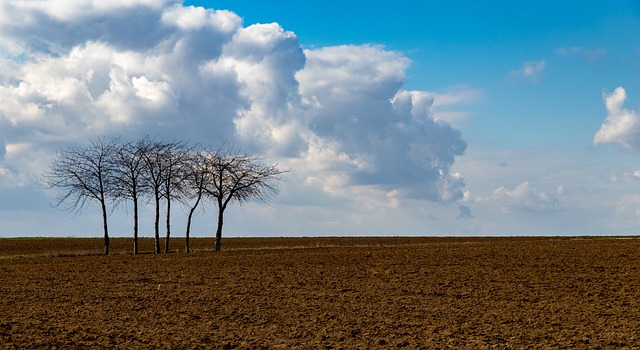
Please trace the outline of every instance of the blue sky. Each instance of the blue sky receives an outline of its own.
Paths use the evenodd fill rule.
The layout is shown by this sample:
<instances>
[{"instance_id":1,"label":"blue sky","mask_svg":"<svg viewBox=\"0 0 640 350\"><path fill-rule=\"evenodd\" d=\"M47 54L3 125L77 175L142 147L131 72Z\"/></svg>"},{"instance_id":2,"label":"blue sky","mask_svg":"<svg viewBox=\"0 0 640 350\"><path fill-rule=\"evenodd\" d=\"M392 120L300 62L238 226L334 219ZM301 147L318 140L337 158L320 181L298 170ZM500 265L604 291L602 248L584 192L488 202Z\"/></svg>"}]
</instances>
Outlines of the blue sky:
<instances>
[{"instance_id":1,"label":"blue sky","mask_svg":"<svg viewBox=\"0 0 640 350\"><path fill-rule=\"evenodd\" d=\"M131 139L150 132L215 145L223 139L296 170L280 184L281 192L268 206L251 205L231 210L226 228L228 235L521 235L637 234L640 221L639 163L640 139L640 1L545 1L533 3L506 1L398 1L394 2L330 1L314 4L296 1L136 1L70 4L62 0L25 2L0 1L0 223L0 236L33 235L91 235L98 231L98 208L88 207L76 217L48 207L55 193L40 189L39 177L56 148L68 141L82 143L97 135L122 135ZM121 207L110 216L115 234L128 235L131 213ZM213 224L206 211L197 224L196 235L209 235ZM174 225L180 226L185 216L178 210Z\"/></svg>"}]
</instances>

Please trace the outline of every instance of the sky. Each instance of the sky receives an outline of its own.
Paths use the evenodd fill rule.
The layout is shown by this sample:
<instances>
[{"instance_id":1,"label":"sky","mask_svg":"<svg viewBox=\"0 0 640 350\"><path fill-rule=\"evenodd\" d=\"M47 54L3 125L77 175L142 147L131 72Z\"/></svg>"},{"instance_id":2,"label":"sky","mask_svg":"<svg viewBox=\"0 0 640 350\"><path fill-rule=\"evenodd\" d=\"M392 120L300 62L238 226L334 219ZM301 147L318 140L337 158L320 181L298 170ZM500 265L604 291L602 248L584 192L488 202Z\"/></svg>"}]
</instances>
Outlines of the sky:
<instances>
[{"instance_id":1,"label":"sky","mask_svg":"<svg viewBox=\"0 0 640 350\"><path fill-rule=\"evenodd\" d=\"M41 180L58 148L69 143L85 144L99 136L119 136L132 141L146 134L216 147L224 143L290 170L277 185L280 192L267 203L230 208L225 219L225 236L431 235L438 236L581 235L640 235L640 1L541 1L537 2L489 1L325 1L315 4L286 0L272 1L76 0L0 0L0 237L41 236L101 236L99 205L89 205L80 213L71 213L52 207L57 191L42 189ZM133 226L130 206L114 208L109 219L112 236L129 236ZM217 222L211 203L194 220L194 236L212 236ZM153 235L153 208L148 204L141 212L142 235ZM173 209L173 235L180 235L186 222L186 208Z\"/></svg>"}]
</instances>

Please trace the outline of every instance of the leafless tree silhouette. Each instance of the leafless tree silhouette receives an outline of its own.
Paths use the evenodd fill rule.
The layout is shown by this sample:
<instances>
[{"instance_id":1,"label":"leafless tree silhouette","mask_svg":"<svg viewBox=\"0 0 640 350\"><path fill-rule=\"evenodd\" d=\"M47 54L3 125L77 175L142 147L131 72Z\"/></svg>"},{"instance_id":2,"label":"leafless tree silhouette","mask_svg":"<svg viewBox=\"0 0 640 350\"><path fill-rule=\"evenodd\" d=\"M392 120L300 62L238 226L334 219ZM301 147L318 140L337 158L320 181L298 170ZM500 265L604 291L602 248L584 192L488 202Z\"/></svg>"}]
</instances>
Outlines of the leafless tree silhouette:
<instances>
[{"instance_id":1,"label":"leafless tree silhouette","mask_svg":"<svg viewBox=\"0 0 640 350\"><path fill-rule=\"evenodd\" d=\"M109 236L107 218L107 199L112 200L114 207L124 201L133 202L134 229L134 254L138 254L139 216L139 200L144 197L155 204L154 234L156 255L161 253L160 240L160 207L166 202L166 224L165 253L169 253L171 229L171 204L175 199L189 206L189 212L186 229L185 251L190 252L189 241L193 214L205 199L212 200L218 209L216 235L214 250L220 251L225 211L231 203L237 202L241 205L250 201L266 203L271 195L277 193L277 189L273 184L285 171L280 170L276 164L263 164L262 158L240 153L233 149L217 148L189 147L183 142L167 142L146 136L135 142L122 142L120 138L99 138L92 140L88 146L69 145L59 149L48 170L43 175L43 186L50 189L55 188L62 190L56 199L55 207L67 205L64 209L79 213L88 202L97 201L101 206L103 218L105 254L109 255Z\"/></svg>"},{"instance_id":2,"label":"leafless tree silhouette","mask_svg":"<svg viewBox=\"0 0 640 350\"><path fill-rule=\"evenodd\" d=\"M89 201L96 201L100 204L103 218L104 242L104 254L109 255L109 237L106 202L113 188L113 175L112 160L117 144L117 139L107 140L103 138L92 139L88 146L69 145L59 148L47 171L43 174L43 183L45 188L50 189L56 188L61 191L57 197L54 206L59 207L66 203L65 210L80 212Z\"/></svg>"},{"instance_id":3,"label":"leafless tree silhouette","mask_svg":"<svg viewBox=\"0 0 640 350\"><path fill-rule=\"evenodd\" d=\"M162 165L164 169L163 182L161 188L163 196L166 202L166 226L165 249L165 253L169 253L171 226L171 204L173 200L181 200L184 196L187 190L186 183L184 180L187 169L187 157L189 153L184 143L180 142L165 143L164 155Z\"/></svg>"},{"instance_id":4,"label":"leafless tree silhouette","mask_svg":"<svg viewBox=\"0 0 640 350\"><path fill-rule=\"evenodd\" d=\"M187 185L184 192L185 201L193 203L189 207L189 211L185 234L185 251L190 253L190 248L189 244L192 219L195 212L201 203L205 193L207 185L212 181L212 174L208 166L209 159L217 157L220 150L214 150L198 148L194 148L187 153L184 171L184 180Z\"/></svg>"},{"instance_id":5,"label":"leafless tree silhouette","mask_svg":"<svg viewBox=\"0 0 640 350\"><path fill-rule=\"evenodd\" d=\"M225 152L219 152L214 156L206 158L207 167L211 174L210 182L206 185L205 193L217 204L218 212L218 218L214 251L220 251L221 247L222 231L224 220L224 213L230 203L237 202L241 205L249 201L267 202L270 195L278 192L272 182L280 179L280 175L285 172L278 169L277 164L269 165L263 164L261 158L238 153L235 149Z\"/></svg>"},{"instance_id":6,"label":"leafless tree silhouette","mask_svg":"<svg viewBox=\"0 0 640 350\"><path fill-rule=\"evenodd\" d=\"M142 154L145 143L143 139L137 142L129 142L116 146L114 157L112 157L113 165L113 190L112 195L116 201L129 200L133 203L134 230L133 234L134 240L134 254L138 254L139 250L138 245L139 223L139 202L140 198L148 194L149 190L148 185L143 179L144 175L144 166Z\"/></svg>"},{"instance_id":7,"label":"leafless tree silhouette","mask_svg":"<svg viewBox=\"0 0 640 350\"><path fill-rule=\"evenodd\" d=\"M158 255L161 251L160 246L160 227L159 229L161 199L164 197L167 201L167 239L165 243L165 252L168 252L168 240L170 236L170 208L171 194L173 187L172 181L176 175L174 160L174 155L183 145L177 142L165 142L147 136L138 143L142 158L144 171L143 180L148 188L155 205L155 220L154 225L155 251Z\"/></svg>"}]
</instances>

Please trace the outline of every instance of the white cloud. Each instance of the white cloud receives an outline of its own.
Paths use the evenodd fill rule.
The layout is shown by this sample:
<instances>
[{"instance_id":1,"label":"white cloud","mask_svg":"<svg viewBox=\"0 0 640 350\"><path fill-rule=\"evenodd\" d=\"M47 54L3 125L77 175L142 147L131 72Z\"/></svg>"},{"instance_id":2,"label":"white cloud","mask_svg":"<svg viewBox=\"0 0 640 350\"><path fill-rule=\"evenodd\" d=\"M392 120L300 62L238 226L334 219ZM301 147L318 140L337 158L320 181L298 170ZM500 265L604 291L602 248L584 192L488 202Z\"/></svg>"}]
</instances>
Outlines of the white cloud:
<instances>
[{"instance_id":1,"label":"white cloud","mask_svg":"<svg viewBox=\"0 0 640 350\"><path fill-rule=\"evenodd\" d=\"M157 44L168 32L166 27L157 25L163 10L176 1L170 0L99 1L85 0L70 2L62 0L43 0L27 1L0 0L0 45L7 51L21 55L25 53L32 55L64 54L68 50L89 40L112 43L120 48L135 50L142 47L149 48Z\"/></svg>"},{"instance_id":2,"label":"white cloud","mask_svg":"<svg viewBox=\"0 0 640 350\"><path fill-rule=\"evenodd\" d=\"M223 32L234 32L241 25L242 19L234 13L226 10L208 10L201 7L195 7L191 6L185 7L177 3L173 8L169 8L162 13L161 20L163 24L176 26L183 31L198 31L207 28Z\"/></svg>"},{"instance_id":3,"label":"white cloud","mask_svg":"<svg viewBox=\"0 0 640 350\"><path fill-rule=\"evenodd\" d=\"M310 132L321 138L333 140L339 145L337 150L344 153L351 162L350 168L345 170L349 175L349 184L364 186L377 186L385 191L396 190L402 192L404 196L429 200L451 202L461 199L463 195L464 181L461 175L452 175L449 170L456 156L464 155L466 145L458 131L445 122L435 120L430 110L432 99L421 92L411 92L400 90L404 81L404 73L409 61L397 52L387 51L380 46L339 46L306 51L307 61L306 67L297 74L303 99L316 102L308 108Z\"/></svg>"},{"instance_id":4,"label":"white cloud","mask_svg":"<svg viewBox=\"0 0 640 350\"><path fill-rule=\"evenodd\" d=\"M241 29L234 35L233 39L224 46L223 57L217 63L235 72L240 86L240 94L248 102L248 106L239 111L234 121L236 132L240 140L253 150L265 153L293 156L304 148L304 129L299 92L299 84L295 77L296 72L305 66L305 56L294 33L285 30L275 23L254 25Z\"/></svg>"},{"instance_id":5,"label":"white cloud","mask_svg":"<svg viewBox=\"0 0 640 350\"><path fill-rule=\"evenodd\" d=\"M607 112L607 115L602 125L595 135L593 141L595 145L609 143L614 143L619 145L628 150L636 151L640 151L640 116L636 111L623 108L623 104L627 98L626 92L624 88L618 87L610 94L603 94L604 99Z\"/></svg>"},{"instance_id":6,"label":"white cloud","mask_svg":"<svg viewBox=\"0 0 640 350\"><path fill-rule=\"evenodd\" d=\"M517 70L513 70L510 72L510 76L520 79L525 79L537 82L543 73L546 66L546 60L541 60L539 61L527 61L523 63L521 68Z\"/></svg>"},{"instance_id":7,"label":"white cloud","mask_svg":"<svg viewBox=\"0 0 640 350\"><path fill-rule=\"evenodd\" d=\"M50 160L50 152L39 147L30 142L21 142L19 143L7 143L5 146L5 152L4 159L0 156L0 167L2 170L0 176L2 185L0 187L5 188L21 188L31 186L39 180L42 173L48 165Z\"/></svg>"},{"instance_id":8,"label":"white cloud","mask_svg":"<svg viewBox=\"0 0 640 350\"><path fill-rule=\"evenodd\" d=\"M306 69L298 73L298 79L304 84L301 88L301 93L306 96L332 96L338 99L367 95L380 98L391 98L402 86L405 76L405 71L411 62L399 52L387 51L380 46L367 45L363 46L344 45L305 51L310 64Z\"/></svg>"},{"instance_id":9,"label":"white cloud","mask_svg":"<svg viewBox=\"0 0 640 350\"><path fill-rule=\"evenodd\" d=\"M547 212L561 210L561 205L556 195L565 191L561 185L555 192L540 192L530 186L528 180L516 186L513 190L509 190L503 186L496 189L493 194L493 201L498 205L502 212L509 212L514 210L521 211Z\"/></svg>"},{"instance_id":10,"label":"white cloud","mask_svg":"<svg viewBox=\"0 0 640 350\"><path fill-rule=\"evenodd\" d=\"M397 94L395 98L400 99L411 97L413 104L414 113L430 114L435 119L446 122L455 126L461 123L469 117L470 113L461 109L462 106L479 100L482 96L482 92L467 86L455 86L445 91L441 92L413 91L403 91Z\"/></svg>"},{"instance_id":11,"label":"white cloud","mask_svg":"<svg viewBox=\"0 0 640 350\"><path fill-rule=\"evenodd\" d=\"M29 13L33 15L42 14L52 17L62 22L66 22L83 17L90 17L129 10L141 6L159 9L166 5L170 1L144 0L118 0L112 1L78 0L71 3L64 0L31 0L27 1L21 0L3 2L4 8L19 10L23 13Z\"/></svg>"}]
</instances>

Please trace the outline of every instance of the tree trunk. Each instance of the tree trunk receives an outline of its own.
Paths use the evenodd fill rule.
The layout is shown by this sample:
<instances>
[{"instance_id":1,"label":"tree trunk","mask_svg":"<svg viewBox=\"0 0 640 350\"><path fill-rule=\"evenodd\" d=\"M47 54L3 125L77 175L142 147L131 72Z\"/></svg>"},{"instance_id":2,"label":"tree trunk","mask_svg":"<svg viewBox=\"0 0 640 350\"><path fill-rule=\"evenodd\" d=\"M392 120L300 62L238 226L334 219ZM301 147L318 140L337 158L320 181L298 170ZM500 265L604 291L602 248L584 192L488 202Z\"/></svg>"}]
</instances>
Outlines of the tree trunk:
<instances>
[{"instance_id":1,"label":"tree trunk","mask_svg":"<svg viewBox=\"0 0 640 350\"><path fill-rule=\"evenodd\" d=\"M218 220L217 230L216 232L215 251L220 251L221 247L222 230L223 224L223 219L224 207L219 207Z\"/></svg>"},{"instance_id":2,"label":"tree trunk","mask_svg":"<svg viewBox=\"0 0 640 350\"><path fill-rule=\"evenodd\" d=\"M192 217L195 209L195 207L191 208L188 218L185 235L185 251L186 253L190 253L190 244L189 240L190 236L190 229Z\"/></svg>"},{"instance_id":3,"label":"tree trunk","mask_svg":"<svg viewBox=\"0 0 640 350\"><path fill-rule=\"evenodd\" d=\"M109 243L110 245L109 238L108 229L106 205L105 204L103 199L101 202L102 213L103 219L104 239L104 251L105 255L109 255Z\"/></svg>"},{"instance_id":4,"label":"tree trunk","mask_svg":"<svg viewBox=\"0 0 640 350\"><path fill-rule=\"evenodd\" d=\"M170 215L171 209L170 205L171 201L169 194L167 190L167 197L166 195L167 200L167 204L166 223L166 229L165 250L165 254L168 254L170 245L169 243L170 239Z\"/></svg>"},{"instance_id":5,"label":"tree trunk","mask_svg":"<svg viewBox=\"0 0 640 350\"><path fill-rule=\"evenodd\" d=\"M139 251L138 242L138 233L139 229L138 218L138 204L137 193L136 195L134 191L133 201L134 207L134 255L137 255Z\"/></svg>"},{"instance_id":6,"label":"tree trunk","mask_svg":"<svg viewBox=\"0 0 640 350\"><path fill-rule=\"evenodd\" d=\"M189 240L190 238L190 229L191 225L192 217L195 211L198 206L202 196L202 193L200 192L194 205L190 210L188 217L185 236L185 252L188 253L190 252Z\"/></svg>"},{"instance_id":7,"label":"tree trunk","mask_svg":"<svg viewBox=\"0 0 640 350\"><path fill-rule=\"evenodd\" d=\"M159 228L160 210L160 202L159 195L156 191L155 198L155 205L156 203L155 211L156 209L155 216L155 251L156 255L161 253L160 246Z\"/></svg>"}]
</instances>

